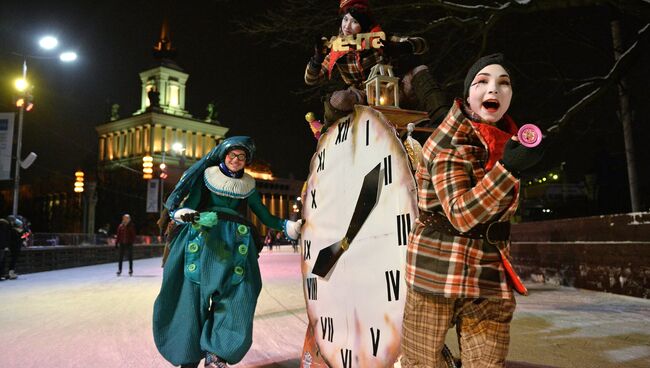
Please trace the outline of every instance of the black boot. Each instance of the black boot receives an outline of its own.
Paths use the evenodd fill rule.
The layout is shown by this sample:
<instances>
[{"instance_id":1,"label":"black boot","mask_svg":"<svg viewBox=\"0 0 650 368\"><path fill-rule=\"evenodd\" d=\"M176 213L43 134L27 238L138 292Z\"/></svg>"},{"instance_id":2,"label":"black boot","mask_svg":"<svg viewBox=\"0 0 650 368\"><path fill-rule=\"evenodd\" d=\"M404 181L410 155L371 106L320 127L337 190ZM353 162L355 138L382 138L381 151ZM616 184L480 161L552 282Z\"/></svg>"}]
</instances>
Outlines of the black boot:
<instances>
[{"instance_id":1,"label":"black boot","mask_svg":"<svg viewBox=\"0 0 650 368\"><path fill-rule=\"evenodd\" d=\"M197 363L191 363L183 364L179 367L182 368L198 368L200 362L195 362Z\"/></svg>"},{"instance_id":2,"label":"black boot","mask_svg":"<svg viewBox=\"0 0 650 368\"><path fill-rule=\"evenodd\" d=\"M227 368L228 366L226 361L216 355L212 353L208 353L206 354L205 363L205 367L210 368Z\"/></svg>"},{"instance_id":3,"label":"black boot","mask_svg":"<svg viewBox=\"0 0 650 368\"><path fill-rule=\"evenodd\" d=\"M446 114L449 106L445 104L446 99L443 92L428 70L428 69L420 71L412 77L412 86L419 103L425 111L427 111L430 119L436 126L439 125Z\"/></svg>"}]
</instances>

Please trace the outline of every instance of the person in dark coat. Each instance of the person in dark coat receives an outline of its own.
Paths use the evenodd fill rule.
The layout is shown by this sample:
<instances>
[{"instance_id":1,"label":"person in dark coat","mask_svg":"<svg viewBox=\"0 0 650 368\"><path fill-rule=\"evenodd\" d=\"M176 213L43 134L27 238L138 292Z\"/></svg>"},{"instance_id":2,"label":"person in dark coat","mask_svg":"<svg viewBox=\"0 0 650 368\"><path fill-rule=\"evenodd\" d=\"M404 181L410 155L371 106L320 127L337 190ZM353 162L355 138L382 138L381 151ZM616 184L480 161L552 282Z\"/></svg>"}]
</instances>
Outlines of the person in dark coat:
<instances>
[{"instance_id":1,"label":"person in dark coat","mask_svg":"<svg viewBox=\"0 0 650 368\"><path fill-rule=\"evenodd\" d=\"M125 252L128 254L129 266L129 276L133 275L133 244L135 240L136 234L135 228L132 222L129 214L124 214L122 217L122 221L117 230L116 247L119 247L119 258L117 276L120 276L122 271L122 264Z\"/></svg>"},{"instance_id":2,"label":"person in dark coat","mask_svg":"<svg viewBox=\"0 0 650 368\"><path fill-rule=\"evenodd\" d=\"M5 248L9 246L9 242L10 242L12 238L11 234L12 228L8 220L4 218L0 218L0 281L4 281L7 278L5 274Z\"/></svg>"},{"instance_id":3,"label":"person in dark coat","mask_svg":"<svg viewBox=\"0 0 650 368\"><path fill-rule=\"evenodd\" d=\"M5 279L15 280L18 276L16 272L16 268L22 247L24 242L23 239L23 235L28 234L29 230L28 226L29 224L25 218L19 215L15 216L11 215L4 221L8 224L8 230L4 229L7 227L3 225L2 233L0 240L0 246L4 247L5 246L9 248L10 254L8 269L8 273L4 275L4 264L0 267L2 272L0 274L5 276Z\"/></svg>"}]
</instances>

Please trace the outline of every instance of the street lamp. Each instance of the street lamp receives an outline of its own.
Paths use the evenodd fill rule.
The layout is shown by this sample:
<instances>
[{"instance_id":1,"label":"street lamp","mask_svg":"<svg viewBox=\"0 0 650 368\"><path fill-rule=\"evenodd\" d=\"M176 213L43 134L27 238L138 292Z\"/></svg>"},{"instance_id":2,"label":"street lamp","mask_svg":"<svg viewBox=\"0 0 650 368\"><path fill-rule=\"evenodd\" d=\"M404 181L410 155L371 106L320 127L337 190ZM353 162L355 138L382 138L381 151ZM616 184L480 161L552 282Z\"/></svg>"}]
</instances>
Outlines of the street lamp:
<instances>
[{"instance_id":1,"label":"street lamp","mask_svg":"<svg viewBox=\"0 0 650 368\"><path fill-rule=\"evenodd\" d=\"M13 203L12 213L15 217L18 213L19 190L20 176L20 166L27 168L31 162L27 165L27 160L21 161L22 128L24 117L24 113L27 107L25 103L21 103L19 107L18 128L16 144L16 158L14 182ZM31 89L27 80L27 58L46 59L52 57L42 57L24 54L16 54L23 57L22 75L22 79L16 82L16 87L21 94L23 101L26 101ZM43 49L50 50L58 47L58 40L52 36L45 36L39 40L39 44ZM70 51L66 51L59 56L60 60L65 62L77 60L76 53ZM63 57L64 53L67 56Z\"/></svg>"},{"instance_id":2,"label":"street lamp","mask_svg":"<svg viewBox=\"0 0 650 368\"><path fill-rule=\"evenodd\" d=\"M160 170L160 209L162 213L164 206L164 183L168 176L168 173L166 161L166 151L165 139L164 135L162 139L161 152L162 158L161 162L159 166ZM184 156L182 155L185 150L185 148L182 143L178 142L174 142L171 146L172 151L177 155L181 156L179 160L179 165L182 169L184 165Z\"/></svg>"}]
</instances>

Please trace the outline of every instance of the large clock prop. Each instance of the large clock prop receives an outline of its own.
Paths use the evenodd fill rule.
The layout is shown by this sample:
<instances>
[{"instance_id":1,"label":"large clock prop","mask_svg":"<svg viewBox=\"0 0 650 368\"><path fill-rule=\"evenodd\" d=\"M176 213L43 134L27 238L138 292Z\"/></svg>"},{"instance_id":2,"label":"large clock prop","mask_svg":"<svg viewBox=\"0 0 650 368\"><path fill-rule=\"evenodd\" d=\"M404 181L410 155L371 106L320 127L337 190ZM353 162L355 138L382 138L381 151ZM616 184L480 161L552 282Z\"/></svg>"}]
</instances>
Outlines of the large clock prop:
<instances>
[{"instance_id":1,"label":"large clock prop","mask_svg":"<svg viewBox=\"0 0 650 368\"><path fill-rule=\"evenodd\" d=\"M305 224L302 228L302 263L303 285L309 321L309 329L301 366L317 366L319 361L331 367L392 367L399 355L402 317L405 295L404 271L406 247L411 226L417 215L416 185L409 165L407 153L398 136L395 128L382 113L372 107L357 105L354 112L331 126L321 138L311 162L303 206Z\"/></svg>"}]
</instances>

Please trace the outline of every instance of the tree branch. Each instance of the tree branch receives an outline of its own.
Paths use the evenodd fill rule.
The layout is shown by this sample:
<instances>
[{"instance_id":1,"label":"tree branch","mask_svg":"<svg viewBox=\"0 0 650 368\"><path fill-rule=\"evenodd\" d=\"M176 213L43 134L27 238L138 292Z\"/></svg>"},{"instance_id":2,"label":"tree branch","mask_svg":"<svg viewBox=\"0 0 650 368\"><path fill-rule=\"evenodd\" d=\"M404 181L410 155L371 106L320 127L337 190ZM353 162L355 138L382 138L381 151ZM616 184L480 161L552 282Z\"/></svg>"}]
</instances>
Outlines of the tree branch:
<instances>
[{"instance_id":1,"label":"tree branch","mask_svg":"<svg viewBox=\"0 0 650 368\"><path fill-rule=\"evenodd\" d=\"M560 129L568 124L573 118L577 114L603 94L613 85L619 80L621 75L629 68L643 50L643 46L648 43L650 23L647 23L642 29L638 31L638 38L621 56L615 63L606 76L600 78L602 81L601 85L588 94L567 110L563 116L559 119L557 123L548 130L550 131Z\"/></svg>"}]
</instances>

